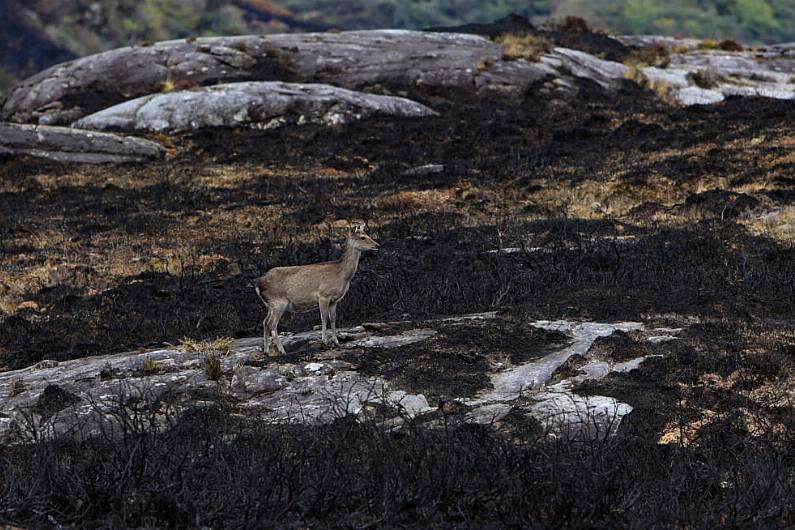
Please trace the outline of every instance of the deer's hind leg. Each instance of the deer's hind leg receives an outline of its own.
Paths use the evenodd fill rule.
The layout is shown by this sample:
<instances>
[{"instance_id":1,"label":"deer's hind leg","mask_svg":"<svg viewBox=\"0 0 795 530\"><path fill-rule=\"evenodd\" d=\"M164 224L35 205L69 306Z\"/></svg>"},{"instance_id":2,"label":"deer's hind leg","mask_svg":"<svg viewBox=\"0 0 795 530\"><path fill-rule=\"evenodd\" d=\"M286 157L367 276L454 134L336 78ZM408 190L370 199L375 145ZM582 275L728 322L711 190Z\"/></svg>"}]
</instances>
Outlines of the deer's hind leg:
<instances>
[{"instance_id":1,"label":"deer's hind leg","mask_svg":"<svg viewBox=\"0 0 795 530\"><path fill-rule=\"evenodd\" d=\"M269 324L271 309L270 311L270 307L268 311L268 315L263 321L263 350L262 350L265 355L268 355L270 350L270 333Z\"/></svg>"},{"instance_id":2,"label":"deer's hind leg","mask_svg":"<svg viewBox=\"0 0 795 530\"><path fill-rule=\"evenodd\" d=\"M329 316L329 298L320 298L318 299L321 318L321 336L323 344L326 346L328 345L327 336L327 325L326 323Z\"/></svg>"},{"instance_id":3,"label":"deer's hind leg","mask_svg":"<svg viewBox=\"0 0 795 530\"><path fill-rule=\"evenodd\" d=\"M279 354L286 354L278 333L278 323L289 306L289 302L285 301L273 301L269 306L269 311L265 322L266 328L265 332L266 334L264 344L265 354L270 356L270 340L276 343Z\"/></svg>"}]
</instances>

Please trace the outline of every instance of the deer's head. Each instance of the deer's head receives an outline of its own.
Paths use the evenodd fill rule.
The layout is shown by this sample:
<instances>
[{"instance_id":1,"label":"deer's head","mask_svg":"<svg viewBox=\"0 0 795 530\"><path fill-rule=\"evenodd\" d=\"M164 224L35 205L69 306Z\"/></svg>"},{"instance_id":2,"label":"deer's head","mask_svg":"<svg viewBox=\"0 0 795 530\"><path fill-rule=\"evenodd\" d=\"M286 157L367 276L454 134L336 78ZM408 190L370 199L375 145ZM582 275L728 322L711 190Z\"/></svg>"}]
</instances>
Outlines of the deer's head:
<instances>
[{"instance_id":1,"label":"deer's head","mask_svg":"<svg viewBox=\"0 0 795 530\"><path fill-rule=\"evenodd\" d=\"M353 230L349 232L347 239L347 244L353 248L362 251L376 250L380 245L365 233L366 226L363 222Z\"/></svg>"}]
</instances>

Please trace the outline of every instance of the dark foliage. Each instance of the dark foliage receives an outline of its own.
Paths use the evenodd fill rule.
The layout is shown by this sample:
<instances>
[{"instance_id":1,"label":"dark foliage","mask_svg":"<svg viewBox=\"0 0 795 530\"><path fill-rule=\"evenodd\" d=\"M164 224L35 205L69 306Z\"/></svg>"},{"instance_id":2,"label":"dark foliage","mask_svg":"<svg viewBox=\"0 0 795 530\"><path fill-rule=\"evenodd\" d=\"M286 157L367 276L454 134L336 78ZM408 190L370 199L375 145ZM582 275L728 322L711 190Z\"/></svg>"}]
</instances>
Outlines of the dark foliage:
<instances>
[{"instance_id":1,"label":"dark foliage","mask_svg":"<svg viewBox=\"0 0 795 530\"><path fill-rule=\"evenodd\" d=\"M486 36L493 39L506 33L510 33L518 36L530 34L547 39L556 45L581 50L589 53L598 54L609 60L618 61L624 60L630 54L630 49L617 40L610 37L605 33L591 32L586 21L580 17L572 16L566 17L560 21L551 20L542 28L534 27L527 18L516 14L511 14L505 17L490 23L475 23L449 27L430 27L428 31L442 32L471 33Z\"/></svg>"},{"instance_id":2,"label":"dark foliage","mask_svg":"<svg viewBox=\"0 0 795 530\"><path fill-rule=\"evenodd\" d=\"M716 528L783 528L795 522L789 507L795 498L791 431L764 434L755 438L737 436L732 419L716 424L697 446L662 445L627 431L612 439L589 442L544 438L534 425L516 422L511 430L496 432L492 428L468 425L433 429L412 424L391 431L370 422L361 423L347 417L325 426L286 425L269 427L252 414L231 416L223 407L193 407L173 418L167 431L161 428L164 411L148 411L127 403L112 412L125 428L81 443L65 439L0 449L0 523L40 527L165 528L362 527L461 528L504 527L543 528Z\"/></svg>"}]
</instances>

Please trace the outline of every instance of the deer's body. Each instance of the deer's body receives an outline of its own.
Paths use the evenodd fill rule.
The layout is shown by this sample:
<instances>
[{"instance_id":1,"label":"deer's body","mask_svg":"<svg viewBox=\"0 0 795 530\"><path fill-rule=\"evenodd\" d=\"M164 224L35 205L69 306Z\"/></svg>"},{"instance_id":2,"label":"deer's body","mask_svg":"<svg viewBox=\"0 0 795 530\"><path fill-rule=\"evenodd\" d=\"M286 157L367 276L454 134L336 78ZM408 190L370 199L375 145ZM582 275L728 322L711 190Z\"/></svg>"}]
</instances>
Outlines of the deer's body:
<instances>
[{"instance_id":1,"label":"deer's body","mask_svg":"<svg viewBox=\"0 0 795 530\"><path fill-rule=\"evenodd\" d=\"M320 309L323 344L328 344L326 329L326 322L330 322L331 332L331 341L336 345L340 345L336 336L336 305L347 293L352 279L356 272L362 251L377 249L378 244L364 233L364 227L360 226L346 238L345 250L341 258L336 261L297 266L277 267L270 270L256 281L255 288L259 296L268 307L268 314L264 322L263 349L266 354L270 355L270 343L273 339L280 353L285 354L284 348L278 335L278 324L285 311L304 312Z\"/></svg>"}]
</instances>

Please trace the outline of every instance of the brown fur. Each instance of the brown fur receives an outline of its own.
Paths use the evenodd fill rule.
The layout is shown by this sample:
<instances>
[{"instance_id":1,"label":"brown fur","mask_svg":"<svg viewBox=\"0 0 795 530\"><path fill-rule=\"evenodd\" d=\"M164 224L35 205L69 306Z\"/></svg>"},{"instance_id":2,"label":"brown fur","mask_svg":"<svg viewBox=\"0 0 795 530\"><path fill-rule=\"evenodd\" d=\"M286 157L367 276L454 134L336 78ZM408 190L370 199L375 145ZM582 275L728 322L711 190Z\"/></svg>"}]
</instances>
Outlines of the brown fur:
<instances>
[{"instance_id":1,"label":"brown fur","mask_svg":"<svg viewBox=\"0 0 795 530\"><path fill-rule=\"evenodd\" d=\"M362 251L375 250L379 245L365 233L363 224L347 236L344 252L340 259L335 261L300 266L278 267L271 269L256 281L255 287L258 295L268 307L268 314L264 322L263 351L270 356L270 344L272 336L280 354L285 352L277 331L279 321L286 311L297 312L304 312L319 308L321 314L322 334L323 343L327 345L326 322L331 324L331 340L335 345L339 345L336 333L336 305L347 293L351 280L356 272Z\"/></svg>"}]
</instances>

